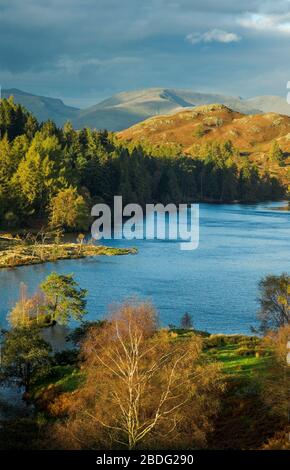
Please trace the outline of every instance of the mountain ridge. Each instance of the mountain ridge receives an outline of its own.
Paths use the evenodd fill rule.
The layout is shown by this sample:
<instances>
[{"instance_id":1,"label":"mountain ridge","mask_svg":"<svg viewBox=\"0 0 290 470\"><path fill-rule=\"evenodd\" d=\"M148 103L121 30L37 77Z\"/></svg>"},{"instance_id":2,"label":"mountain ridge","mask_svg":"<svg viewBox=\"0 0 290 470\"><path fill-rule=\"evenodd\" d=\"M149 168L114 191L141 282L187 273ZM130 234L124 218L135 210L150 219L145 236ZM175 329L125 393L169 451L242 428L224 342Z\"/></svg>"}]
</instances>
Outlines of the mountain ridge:
<instances>
[{"instance_id":1,"label":"mountain ridge","mask_svg":"<svg viewBox=\"0 0 290 470\"><path fill-rule=\"evenodd\" d=\"M2 97L14 96L15 101L23 105L36 116L39 121L50 119L54 120L61 127L65 121L70 120L75 128L90 127L100 129L107 129L111 131L120 131L128 128L150 117L174 113L183 109L190 109L201 105L213 103L223 104L236 111L246 114L258 114L268 112L276 112L290 116L290 106L283 97L267 95L244 99L238 96L229 96L217 93L203 93L185 89L167 88L156 87L118 93L91 106L83 109L67 106L61 99L37 95L14 88L2 90Z\"/></svg>"},{"instance_id":2,"label":"mountain ridge","mask_svg":"<svg viewBox=\"0 0 290 470\"><path fill-rule=\"evenodd\" d=\"M10 89L2 89L1 94L3 98L14 97L15 102L20 104L30 111L40 122L50 119L54 121L58 126L62 126L66 120L71 120L75 117L79 110L73 107L65 105L62 100L58 98L54 98L38 95L23 91L16 88L12 88Z\"/></svg>"}]
</instances>

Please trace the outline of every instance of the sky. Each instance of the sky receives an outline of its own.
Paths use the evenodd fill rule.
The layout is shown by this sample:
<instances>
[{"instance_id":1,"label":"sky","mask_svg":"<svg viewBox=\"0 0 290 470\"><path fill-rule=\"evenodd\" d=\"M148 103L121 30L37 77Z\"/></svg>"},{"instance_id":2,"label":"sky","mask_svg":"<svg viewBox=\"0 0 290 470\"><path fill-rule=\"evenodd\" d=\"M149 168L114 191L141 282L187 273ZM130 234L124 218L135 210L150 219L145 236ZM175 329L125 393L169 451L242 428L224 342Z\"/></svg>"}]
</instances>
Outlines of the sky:
<instances>
[{"instance_id":1,"label":"sky","mask_svg":"<svg viewBox=\"0 0 290 470\"><path fill-rule=\"evenodd\" d=\"M154 87L182 88L205 92L216 92L245 97L269 94L274 94L286 97L286 85L290 78L290 0L81 0L0 0L0 84L5 88L16 88L36 94L62 98L65 103L81 107L91 105L118 92Z\"/></svg>"}]
</instances>

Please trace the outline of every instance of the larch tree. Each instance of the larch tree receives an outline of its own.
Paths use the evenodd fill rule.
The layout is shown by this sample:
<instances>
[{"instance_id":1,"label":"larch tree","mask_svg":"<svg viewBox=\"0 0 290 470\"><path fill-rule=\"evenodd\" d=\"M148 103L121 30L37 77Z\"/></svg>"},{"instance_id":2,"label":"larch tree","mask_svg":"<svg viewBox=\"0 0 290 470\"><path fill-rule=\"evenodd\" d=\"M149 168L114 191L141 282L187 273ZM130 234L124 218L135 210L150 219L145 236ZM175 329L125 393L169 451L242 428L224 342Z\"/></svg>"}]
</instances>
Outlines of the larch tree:
<instances>
[{"instance_id":1,"label":"larch tree","mask_svg":"<svg viewBox=\"0 0 290 470\"><path fill-rule=\"evenodd\" d=\"M71 187L60 191L57 195L52 198L50 206L50 225L53 227L60 227L70 231L75 230L87 230L90 224L90 217L88 205L83 196L79 194L75 188Z\"/></svg>"},{"instance_id":2,"label":"larch tree","mask_svg":"<svg viewBox=\"0 0 290 470\"><path fill-rule=\"evenodd\" d=\"M20 292L19 299L11 310L8 315L8 319L9 323L12 327L21 327L28 326L32 324L42 324L43 320L44 312L44 297L42 293L38 292L31 296L27 296L27 288L25 284L21 282L20 287Z\"/></svg>"}]
</instances>

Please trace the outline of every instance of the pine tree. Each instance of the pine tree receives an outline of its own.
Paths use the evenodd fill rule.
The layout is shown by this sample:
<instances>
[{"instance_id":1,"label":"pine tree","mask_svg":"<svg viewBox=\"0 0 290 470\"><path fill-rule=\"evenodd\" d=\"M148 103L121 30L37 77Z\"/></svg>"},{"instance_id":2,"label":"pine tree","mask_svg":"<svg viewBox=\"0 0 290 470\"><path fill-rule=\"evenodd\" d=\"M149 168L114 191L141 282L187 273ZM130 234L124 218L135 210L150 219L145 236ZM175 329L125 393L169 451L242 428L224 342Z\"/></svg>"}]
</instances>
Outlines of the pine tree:
<instances>
[{"instance_id":1,"label":"pine tree","mask_svg":"<svg viewBox=\"0 0 290 470\"><path fill-rule=\"evenodd\" d=\"M60 275L54 272L53 271L40 286L41 291L44 293L46 302L44 311L46 312L49 320L49 324L54 325L55 323L66 324L72 318L76 320L81 320L87 311L85 310L86 304L86 298L87 290L79 288L78 283L74 280L72 275Z\"/></svg>"}]
</instances>

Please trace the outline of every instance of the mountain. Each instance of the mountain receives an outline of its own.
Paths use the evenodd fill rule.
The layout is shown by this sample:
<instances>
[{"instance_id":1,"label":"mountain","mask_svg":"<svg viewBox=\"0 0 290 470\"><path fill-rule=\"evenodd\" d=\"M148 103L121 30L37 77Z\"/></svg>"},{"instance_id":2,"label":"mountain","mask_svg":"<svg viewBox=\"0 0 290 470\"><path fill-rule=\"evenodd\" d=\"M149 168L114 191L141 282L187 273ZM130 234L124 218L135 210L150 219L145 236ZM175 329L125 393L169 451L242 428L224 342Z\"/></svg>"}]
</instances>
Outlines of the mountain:
<instances>
[{"instance_id":1,"label":"mountain","mask_svg":"<svg viewBox=\"0 0 290 470\"><path fill-rule=\"evenodd\" d=\"M247 115L231 109L224 105L218 104L210 104L182 110L176 113L152 117L117 134L119 139L138 144L143 143L155 146L165 145L166 146L181 147L185 153L194 155L199 146L212 142L223 142L230 140L243 156L247 155L260 166L266 169L269 162L267 156L274 141L277 141L288 160L285 160L285 165L282 169L277 164L270 162L271 171L283 174L286 181L288 171L290 162L290 116L273 113L255 114Z\"/></svg>"},{"instance_id":2,"label":"mountain","mask_svg":"<svg viewBox=\"0 0 290 470\"><path fill-rule=\"evenodd\" d=\"M213 103L223 104L236 111L246 114L259 114L265 112L276 112L281 114L290 115L290 108L285 99L278 96L264 96L246 99L218 94L200 93L189 90L158 88L151 88L141 90L119 93L90 107L81 110L65 105L60 99L38 96L15 89L2 90L2 96L14 95L15 101L23 105L34 114L41 121L49 118L55 121L58 125L62 125L65 121L71 120L75 128L89 127L117 131L125 129L150 117L176 112L185 108L193 108L197 106Z\"/></svg>"},{"instance_id":3,"label":"mountain","mask_svg":"<svg viewBox=\"0 0 290 470\"><path fill-rule=\"evenodd\" d=\"M50 119L54 121L58 126L62 126L67 120L73 120L77 115L79 111L77 108L70 107L65 105L62 100L43 96L39 96L16 89L2 89L2 97L7 98L12 95L14 96L14 101L22 105L32 113L40 122Z\"/></svg>"},{"instance_id":4,"label":"mountain","mask_svg":"<svg viewBox=\"0 0 290 470\"><path fill-rule=\"evenodd\" d=\"M189 90L157 88L152 88L135 91L119 93L93 106L79 112L78 116L73 122L76 128L87 126L98 128L106 128L110 130L119 131L133 125L150 117L175 112L183 108L190 108L206 104L215 103L223 104L236 111L246 114L259 114L265 112L275 112L287 115L290 115L290 105L287 104L286 100L278 96L265 96L248 99L244 99L220 94L200 93Z\"/></svg>"},{"instance_id":5,"label":"mountain","mask_svg":"<svg viewBox=\"0 0 290 470\"><path fill-rule=\"evenodd\" d=\"M215 94L208 94L198 93L187 90L181 90L156 88L120 93L109 98L96 105L80 111L78 118L74 122L75 127L80 128L87 125L91 127L102 128L118 131L131 126L149 117L160 115L176 111L183 108L192 107L202 104L207 104L215 102L225 104L236 110L247 113L261 112L259 109L238 98Z\"/></svg>"},{"instance_id":6,"label":"mountain","mask_svg":"<svg viewBox=\"0 0 290 470\"><path fill-rule=\"evenodd\" d=\"M274 112L279 114L290 115L290 106L287 102L286 99L279 96L262 96L258 97L247 99L247 103L254 108L260 109L263 112Z\"/></svg>"}]
</instances>

